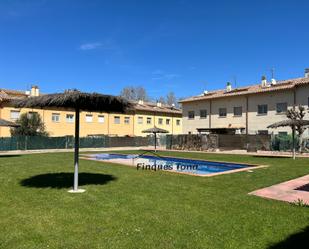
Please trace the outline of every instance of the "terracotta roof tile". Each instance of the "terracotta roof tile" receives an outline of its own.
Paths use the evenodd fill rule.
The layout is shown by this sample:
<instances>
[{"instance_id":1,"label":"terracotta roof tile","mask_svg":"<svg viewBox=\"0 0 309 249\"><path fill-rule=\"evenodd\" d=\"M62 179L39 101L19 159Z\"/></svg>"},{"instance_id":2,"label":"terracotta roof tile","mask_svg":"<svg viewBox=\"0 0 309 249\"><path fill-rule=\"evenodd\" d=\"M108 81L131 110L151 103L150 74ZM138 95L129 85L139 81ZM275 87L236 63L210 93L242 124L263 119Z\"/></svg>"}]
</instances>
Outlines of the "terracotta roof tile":
<instances>
[{"instance_id":1,"label":"terracotta roof tile","mask_svg":"<svg viewBox=\"0 0 309 249\"><path fill-rule=\"evenodd\" d=\"M135 102L133 103L134 107L133 110L144 111L148 111L160 113L170 113L182 115L182 111L179 109L168 105L162 104L161 106L157 106L157 104L155 103L149 102L137 103L139 102Z\"/></svg>"},{"instance_id":2,"label":"terracotta roof tile","mask_svg":"<svg viewBox=\"0 0 309 249\"><path fill-rule=\"evenodd\" d=\"M261 84L254 85L233 89L232 91L226 92L228 91L222 89L220 90L211 91L206 94L204 94L187 98L179 102L182 103L196 101L200 100L204 100L234 96L238 96L251 94L255 94L274 91L285 90L291 89L295 87L300 85L309 84L309 78L295 78L297 79L292 79L279 81L274 85L270 85L266 87L262 87Z\"/></svg>"},{"instance_id":3,"label":"terracotta roof tile","mask_svg":"<svg viewBox=\"0 0 309 249\"><path fill-rule=\"evenodd\" d=\"M160 108L156 103L148 102L143 102L143 104L137 103L139 102L133 102L133 110L142 111L149 111L159 113L177 114L182 115L182 113L180 109L163 104L162 104ZM17 98L23 98L28 96L22 91L11 90L5 89L0 89L0 101L5 101Z\"/></svg>"}]
</instances>

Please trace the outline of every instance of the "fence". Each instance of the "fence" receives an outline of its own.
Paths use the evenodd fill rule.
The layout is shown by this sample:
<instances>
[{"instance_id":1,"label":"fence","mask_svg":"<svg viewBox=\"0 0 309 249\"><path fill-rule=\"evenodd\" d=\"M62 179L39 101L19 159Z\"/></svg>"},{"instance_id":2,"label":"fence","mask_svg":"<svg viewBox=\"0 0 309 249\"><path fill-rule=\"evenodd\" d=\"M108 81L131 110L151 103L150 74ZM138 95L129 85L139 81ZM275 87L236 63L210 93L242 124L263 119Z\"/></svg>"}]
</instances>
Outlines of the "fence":
<instances>
[{"instance_id":1,"label":"fence","mask_svg":"<svg viewBox=\"0 0 309 249\"><path fill-rule=\"evenodd\" d=\"M18 137L0 137L0 151L21 150L26 150L49 149L69 149L74 147L74 136L56 137L28 136L20 136ZM117 137L101 136L96 137L80 137L80 148L97 148L120 147L126 147L145 146L152 145L152 140L148 137Z\"/></svg>"},{"instance_id":2,"label":"fence","mask_svg":"<svg viewBox=\"0 0 309 249\"><path fill-rule=\"evenodd\" d=\"M272 138L272 150L279 151L287 151L292 150L293 142L292 136L290 135L274 135ZM295 137L295 145L297 151L299 148L299 141L298 137ZM306 141L305 139L304 142Z\"/></svg>"},{"instance_id":3,"label":"fence","mask_svg":"<svg viewBox=\"0 0 309 249\"><path fill-rule=\"evenodd\" d=\"M185 135L167 135L166 140L166 149L192 150L213 150L217 149L226 150L245 149L250 151L263 150L271 150L271 135L238 135L216 134L187 134Z\"/></svg>"}]
</instances>

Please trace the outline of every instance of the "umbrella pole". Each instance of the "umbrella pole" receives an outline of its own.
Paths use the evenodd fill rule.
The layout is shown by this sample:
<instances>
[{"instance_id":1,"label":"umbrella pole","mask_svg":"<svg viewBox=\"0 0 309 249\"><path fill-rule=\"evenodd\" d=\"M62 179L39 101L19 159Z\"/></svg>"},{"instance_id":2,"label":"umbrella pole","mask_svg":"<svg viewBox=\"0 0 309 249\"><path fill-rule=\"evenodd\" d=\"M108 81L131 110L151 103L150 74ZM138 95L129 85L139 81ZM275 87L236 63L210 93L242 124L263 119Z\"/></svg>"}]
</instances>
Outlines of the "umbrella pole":
<instances>
[{"instance_id":1,"label":"umbrella pole","mask_svg":"<svg viewBox=\"0 0 309 249\"><path fill-rule=\"evenodd\" d=\"M81 193L86 191L82 189L78 189L78 175L79 157L79 137L80 119L80 110L77 108L75 111L75 137L74 156L74 181L73 190L68 191L72 193Z\"/></svg>"},{"instance_id":2,"label":"umbrella pole","mask_svg":"<svg viewBox=\"0 0 309 249\"><path fill-rule=\"evenodd\" d=\"M157 142L156 133L154 133L155 143L155 153L156 151L156 146Z\"/></svg>"},{"instance_id":3,"label":"umbrella pole","mask_svg":"<svg viewBox=\"0 0 309 249\"><path fill-rule=\"evenodd\" d=\"M295 154L295 126L293 126L292 129L292 138L293 142L292 140L293 148L293 159L295 160L296 155Z\"/></svg>"}]
</instances>

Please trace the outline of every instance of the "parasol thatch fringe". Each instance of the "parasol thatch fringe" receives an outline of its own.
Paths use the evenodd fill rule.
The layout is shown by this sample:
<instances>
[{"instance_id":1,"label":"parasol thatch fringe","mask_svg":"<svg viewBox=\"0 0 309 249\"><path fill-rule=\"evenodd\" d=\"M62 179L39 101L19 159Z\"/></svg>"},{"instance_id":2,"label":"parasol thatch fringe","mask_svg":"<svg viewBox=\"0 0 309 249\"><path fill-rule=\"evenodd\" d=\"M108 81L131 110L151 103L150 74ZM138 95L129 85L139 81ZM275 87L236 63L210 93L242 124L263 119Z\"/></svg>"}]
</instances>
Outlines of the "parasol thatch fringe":
<instances>
[{"instance_id":1,"label":"parasol thatch fringe","mask_svg":"<svg viewBox=\"0 0 309 249\"><path fill-rule=\"evenodd\" d=\"M131 107L131 103L120 97L110 95L106 95L97 93L86 93L74 90L75 91L67 91L63 93L48 94L36 97L31 97L24 99L16 99L11 101L12 105L18 108L45 108L52 107L76 109L77 108L81 110L87 111L108 112L124 112Z\"/></svg>"},{"instance_id":2,"label":"parasol thatch fringe","mask_svg":"<svg viewBox=\"0 0 309 249\"><path fill-rule=\"evenodd\" d=\"M285 120L277 122L268 126L267 128L276 128L280 127L295 126L309 126L309 120L296 120L288 119L290 120Z\"/></svg>"},{"instance_id":3,"label":"parasol thatch fringe","mask_svg":"<svg viewBox=\"0 0 309 249\"><path fill-rule=\"evenodd\" d=\"M155 126L155 127L147 129L142 131L144 133L168 133L170 132L164 129L159 128Z\"/></svg>"}]
</instances>

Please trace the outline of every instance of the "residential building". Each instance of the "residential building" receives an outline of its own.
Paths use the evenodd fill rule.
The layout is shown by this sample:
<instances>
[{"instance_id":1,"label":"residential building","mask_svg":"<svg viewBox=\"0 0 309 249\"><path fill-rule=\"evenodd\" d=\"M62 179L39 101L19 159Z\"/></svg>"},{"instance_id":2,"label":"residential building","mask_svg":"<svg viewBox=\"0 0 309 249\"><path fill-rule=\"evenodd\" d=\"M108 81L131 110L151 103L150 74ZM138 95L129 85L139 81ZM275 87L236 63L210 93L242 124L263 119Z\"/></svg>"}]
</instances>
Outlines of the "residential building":
<instances>
[{"instance_id":1,"label":"residential building","mask_svg":"<svg viewBox=\"0 0 309 249\"><path fill-rule=\"evenodd\" d=\"M125 113L112 113L80 112L80 136L87 136L105 135L116 136L146 136L150 134L141 133L144 130L156 126L168 130L170 134L182 134L182 113L180 109L159 103L152 103L139 101L133 103L133 107ZM54 108L42 109L34 109L24 108L20 109L10 106L8 101L14 98L26 98L40 95L38 86L33 86L30 91L25 92L12 90L0 89L0 118L12 121L17 120L22 113L29 112L35 112L40 115L50 136L61 136L74 135L74 126L75 114L74 110ZM0 137L5 137L10 136L10 128L4 127L0 127Z\"/></svg>"},{"instance_id":2,"label":"residential building","mask_svg":"<svg viewBox=\"0 0 309 249\"><path fill-rule=\"evenodd\" d=\"M282 133L286 134L292 131L289 127L284 127L276 129L268 129L267 126L278 121L287 119L286 114L287 109L303 105L307 110L309 99L309 68L305 72L305 77L279 81L272 79L270 83L263 79L260 84L232 89L231 84L227 84L226 89L204 92L203 94L185 99L181 101L183 114L183 134L208 132L213 133L238 133L249 134ZM304 119L309 119L309 114L307 113Z\"/></svg>"}]
</instances>

